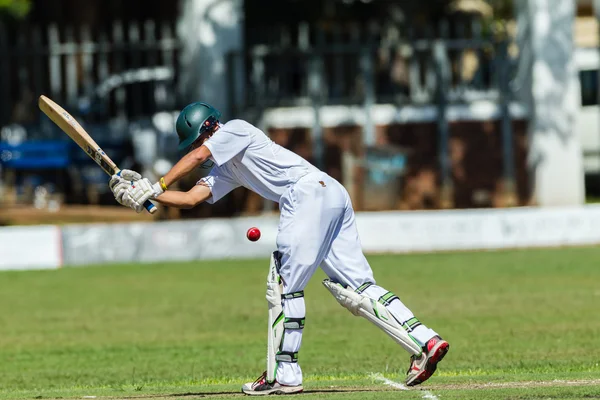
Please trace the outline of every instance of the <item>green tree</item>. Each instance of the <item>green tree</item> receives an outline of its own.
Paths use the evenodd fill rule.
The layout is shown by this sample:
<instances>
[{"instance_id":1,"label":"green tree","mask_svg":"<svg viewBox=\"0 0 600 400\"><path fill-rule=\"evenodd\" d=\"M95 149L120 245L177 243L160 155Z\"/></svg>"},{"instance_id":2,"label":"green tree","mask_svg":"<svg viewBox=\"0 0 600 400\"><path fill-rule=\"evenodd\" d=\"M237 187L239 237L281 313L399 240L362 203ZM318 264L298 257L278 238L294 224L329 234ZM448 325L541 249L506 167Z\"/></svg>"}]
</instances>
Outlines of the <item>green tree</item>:
<instances>
[{"instance_id":1,"label":"green tree","mask_svg":"<svg viewBox=\"0 0 600 400\"><path fill-rule=\"evenodd\" d=\"M9 15L15 18L22 18L26 17L31 9L32 5L32 0L0 0L0 16L5 15Z\"/></svg>"}]
</instances>

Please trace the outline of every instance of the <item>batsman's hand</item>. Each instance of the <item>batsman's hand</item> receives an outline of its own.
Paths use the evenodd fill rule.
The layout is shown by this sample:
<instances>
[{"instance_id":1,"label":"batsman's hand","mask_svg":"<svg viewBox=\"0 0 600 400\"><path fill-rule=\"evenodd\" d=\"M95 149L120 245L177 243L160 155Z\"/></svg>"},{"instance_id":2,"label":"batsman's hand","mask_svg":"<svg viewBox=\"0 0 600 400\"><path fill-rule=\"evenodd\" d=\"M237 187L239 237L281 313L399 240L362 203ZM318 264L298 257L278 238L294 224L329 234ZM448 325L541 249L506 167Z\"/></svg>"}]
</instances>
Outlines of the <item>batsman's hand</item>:
<instances>
[{"instance_id":1,"label":"batsman's hand","mask_svg":"<svg viewBox=\"0 0 600 400\"><path fill-rule=\"evenodd\" d=\"M134 183L132 182L142 179L142 176L138 172L131 170L125 169L121 170L119 175L116 174L112 175L111 179L109 182L109 186L114 195L115 199L119 204L124 205L123 200L123 196L128 188Z\"/></svg>"},{"instance_id":2,"label":"batsman's hand","mask_svg":"<svg viewBox=\"0 0 600 400\"><path fill-rule=\"evenodd\" d=\"M121 196L122 204L133 209L139 214L144 208L144 203L151 198L155 198L164 192L159 183L151 184L147 178L143 178L132 182Z\"/></svg>"}]
</instances>

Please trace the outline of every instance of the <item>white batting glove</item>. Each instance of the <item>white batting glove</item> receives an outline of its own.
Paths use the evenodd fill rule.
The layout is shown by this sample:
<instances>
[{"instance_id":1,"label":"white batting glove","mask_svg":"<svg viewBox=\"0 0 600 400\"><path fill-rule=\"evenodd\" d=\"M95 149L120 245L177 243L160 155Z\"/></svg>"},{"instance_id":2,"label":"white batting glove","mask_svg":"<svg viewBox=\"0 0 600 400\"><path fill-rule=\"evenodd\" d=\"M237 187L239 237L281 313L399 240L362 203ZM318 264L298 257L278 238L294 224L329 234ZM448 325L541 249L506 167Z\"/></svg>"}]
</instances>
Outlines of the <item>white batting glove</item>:
<instances>
[{"instance_id":1,"label":"white batting glove","mask_svg":"<svg viewBox=\"0 0 600 400\"><path fill-rule=\"evenodd\" d=\"M109 185L111 188L119 182L124 181L128 181L130 182L142 179L142 175L135 171L126 169L122 169L124 170L121 170L119 175L116 174L112 175Z\"/></svg>"},{"instance_id":2,"label":"white batting glove","mask_svg":"<svg viewBox=\"0 0 600 400\"><path fill-rule=\"evenodd\" d=\"M139 180L133 181L121 196L122 204L133 209L139 214L144 208L144 203L151 198L155 198L164 192L159 183L151 184L147 177Z\"/></svg>"},{"instance_id":3,"label":"white batting glove","mask_svg":"<svg viewBox=\"0 0 600 400\"><path fill-rule=\"evenodd\" d=\"M143 178L142 177L141 174L135 171L127 169L124 169L120 171L120 177L124 179L130 181L135 181Z\"/></svg>"},{"instance_id":4,"label":"white batting glove","mask_svg":"<svg viewBox=\"0 0 600 400\"><path fill-rule=\"evenodd\" d=\"M114 196L116 201L120 204L124 205L123 200L123 196L126 190L131 186L133 182L141 179L142 177L138 172L131 170L125 169L121 170L119 175L116 174L112 175L111 179L109 182L109 186Z\"/></svg>"},{"instance_id":5,"label":"white batting glove","mask_svg":"<svg viewBox=\"0 0 600 400\"><path fill-rule=\"evenodd\" d=\"M111 188L112 191L117 202L122 205L125 205L124 202L123 198L128 189L132 186L132 182L123 180L122 181L118 181L116 185Z\"/></svg>"}]
</instances>

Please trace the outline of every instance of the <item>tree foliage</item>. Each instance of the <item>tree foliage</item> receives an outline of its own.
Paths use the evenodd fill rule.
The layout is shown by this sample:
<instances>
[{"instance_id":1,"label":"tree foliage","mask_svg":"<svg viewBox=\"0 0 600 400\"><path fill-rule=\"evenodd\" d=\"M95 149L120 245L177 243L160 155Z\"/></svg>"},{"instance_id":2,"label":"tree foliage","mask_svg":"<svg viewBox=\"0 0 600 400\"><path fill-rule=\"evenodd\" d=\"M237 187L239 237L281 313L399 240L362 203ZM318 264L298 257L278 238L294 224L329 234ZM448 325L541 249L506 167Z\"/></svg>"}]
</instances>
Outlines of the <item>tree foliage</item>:
<instances>
[{"instance_id":1,"label":"tree foliage","mask_svg":"<svg viewBox=\"0 0 600 400\"><path fill-rule=\"evenodd\" d=\"M21 19L27 16L31 9L32 5L32 0L0 0L0 16L5 15L9 15L15 18Z\"/></svg>"}]
</instances>

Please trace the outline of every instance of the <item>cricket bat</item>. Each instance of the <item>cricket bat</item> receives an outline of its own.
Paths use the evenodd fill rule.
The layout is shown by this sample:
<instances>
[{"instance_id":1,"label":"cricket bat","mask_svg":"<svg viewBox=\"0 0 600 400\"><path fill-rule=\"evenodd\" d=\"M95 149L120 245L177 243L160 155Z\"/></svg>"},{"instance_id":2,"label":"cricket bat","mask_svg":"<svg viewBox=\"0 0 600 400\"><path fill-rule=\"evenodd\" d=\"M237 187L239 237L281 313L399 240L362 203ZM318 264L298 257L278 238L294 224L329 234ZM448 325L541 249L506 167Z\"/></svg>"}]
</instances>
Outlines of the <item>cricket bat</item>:
<instances>
[{"instance_id":1,"label":"cricket bat","mask_svg":"<svg viewBox=\"0 0 600 400\"><path fill-rule=\"evenodd\" d=\"M48 97L41 95L38 102L40 110L46 115L82 149L109 175L119 174L120 170L91 137L71 115ZM154 214L157 210L156 206L149 201L145 201L144 207L150 214Z\"/></svg>"}]
</instances>

